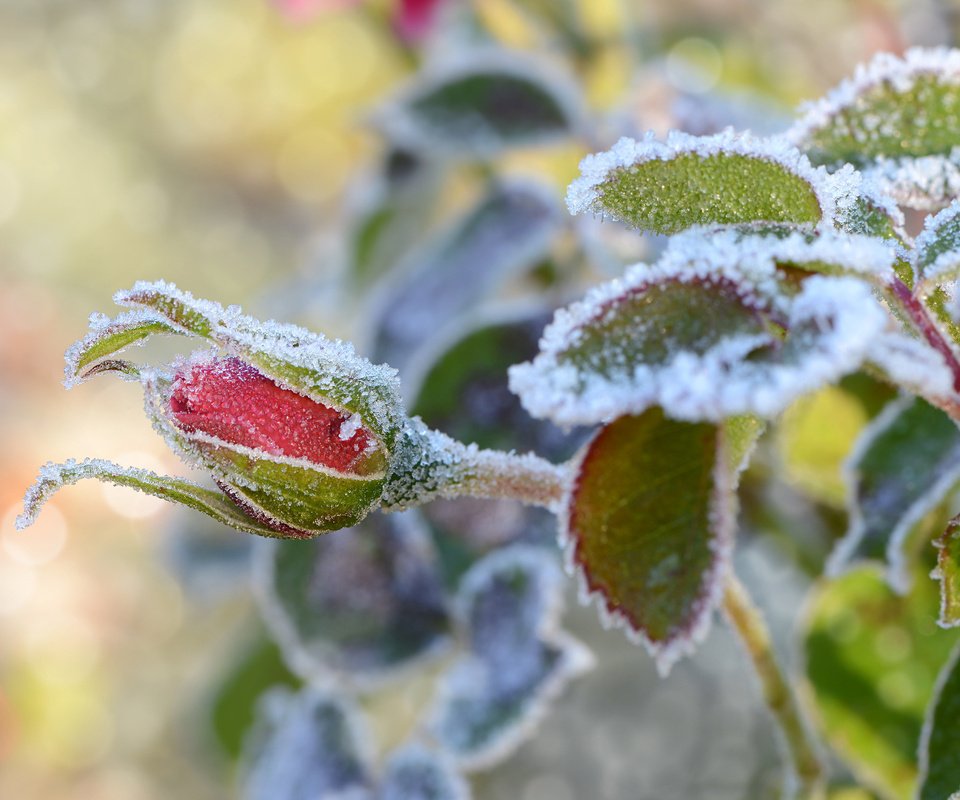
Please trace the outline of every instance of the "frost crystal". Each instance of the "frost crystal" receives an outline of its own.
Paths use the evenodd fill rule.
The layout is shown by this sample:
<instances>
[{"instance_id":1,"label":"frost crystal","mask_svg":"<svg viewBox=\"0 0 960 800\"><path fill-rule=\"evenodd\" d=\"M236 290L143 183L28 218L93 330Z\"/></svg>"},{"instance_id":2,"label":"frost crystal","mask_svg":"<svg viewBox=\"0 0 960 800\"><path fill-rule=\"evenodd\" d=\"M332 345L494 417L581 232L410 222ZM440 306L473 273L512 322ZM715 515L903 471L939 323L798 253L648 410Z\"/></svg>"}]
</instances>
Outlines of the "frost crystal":
<instances>
[{"instance_id":1,"label":"frost crystal","mask_svg":"<svg viewBox=\"0 0 960 800\"><path fill-rule=\"evenodd\" d=\"M925 220L924 229L915 241L917 274L924 285L929 287L955 278L960 265L960 201L955 201L948 207L937 214Z\"/></svg>"},{"instance_id":2,"label":"frost crystal","mask_svg":"<svg viewBox=\"0 0 960 800\"><path fill-rule=\"evenodd\" d=\"M933 155L902 159L878 157L872 166L865 168L865 175L885 193L906 207L924 211L933 211L941 208L960 194L960 145L945 155Z\"/></svg>"}]
</instances>

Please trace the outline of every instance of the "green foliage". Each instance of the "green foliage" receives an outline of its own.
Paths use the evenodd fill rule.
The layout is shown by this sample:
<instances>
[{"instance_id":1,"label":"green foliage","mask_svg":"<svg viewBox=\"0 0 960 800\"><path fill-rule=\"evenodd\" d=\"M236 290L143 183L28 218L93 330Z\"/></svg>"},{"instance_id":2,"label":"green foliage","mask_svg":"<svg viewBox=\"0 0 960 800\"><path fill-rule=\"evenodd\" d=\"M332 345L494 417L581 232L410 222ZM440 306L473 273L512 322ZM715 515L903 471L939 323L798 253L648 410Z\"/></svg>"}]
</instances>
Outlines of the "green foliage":
<instances>
[{"instance_id":1,"label":"green foliage","mask_svg":"<svg viewBox=\"0 0 960 800\"><path fill-rule=\"evenodd\" d=\"M960 795L960 729L957 724L960 714L960 649L956 649L939 676L934 696L927 713L919 754L921 766L920 786L916 800L953 800Z\"/></svg>"}]
</instances>

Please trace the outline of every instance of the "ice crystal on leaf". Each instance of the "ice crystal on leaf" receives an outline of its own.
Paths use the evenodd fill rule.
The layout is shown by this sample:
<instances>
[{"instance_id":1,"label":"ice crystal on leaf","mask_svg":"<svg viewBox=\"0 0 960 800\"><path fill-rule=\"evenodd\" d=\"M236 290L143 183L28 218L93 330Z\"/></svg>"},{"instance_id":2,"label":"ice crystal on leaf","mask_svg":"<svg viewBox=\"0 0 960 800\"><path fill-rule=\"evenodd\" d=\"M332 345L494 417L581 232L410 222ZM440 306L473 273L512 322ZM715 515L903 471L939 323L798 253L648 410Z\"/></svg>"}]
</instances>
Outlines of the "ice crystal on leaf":
<instances>
[{"instance_id":1,"label":"ice crystal on leaf","mask_svg":"<svg viewBox=\"0 0 960 800\"><path fill-rule=\"evenodd\" d=\"M650 231L673 234L695 225L757 222L784 223L812 227L826 219L828 226L834 215L834 201L826 170L813 168L802 153L779 139L762 139L729 130L713 136L696 137L672 130L664 143L650 133L640 142L622 137L611 150L587 156L580 164L581 176L569 186L567 204L573 215L589 211Z\"/></svg>"},{"instance_id":2,"label":"ice crystal on leaf","mask_svg":"<svg viewBox=\"0 0 960 800\"><path fill-rule=\"evenodd\" d=\"M889 317L862 280L841 274L846 271L881 277L890 276L895 250L876 240L853 237L808 239L803 235L747 237L733 230L705 235L694 233L675 238L658 263L631 267L622 278L593 289L584 299L559 312L543 334L540 354L531 362L510 368L511 386L531 414L566 425L599 423L660 404L675 419L715 421L745 413L768 417L778 414L795 398L860 367L874 339L886 329ZM842 273L838 276L809 275L794 289L783 267Z\"/></svg>"}]
</instances>

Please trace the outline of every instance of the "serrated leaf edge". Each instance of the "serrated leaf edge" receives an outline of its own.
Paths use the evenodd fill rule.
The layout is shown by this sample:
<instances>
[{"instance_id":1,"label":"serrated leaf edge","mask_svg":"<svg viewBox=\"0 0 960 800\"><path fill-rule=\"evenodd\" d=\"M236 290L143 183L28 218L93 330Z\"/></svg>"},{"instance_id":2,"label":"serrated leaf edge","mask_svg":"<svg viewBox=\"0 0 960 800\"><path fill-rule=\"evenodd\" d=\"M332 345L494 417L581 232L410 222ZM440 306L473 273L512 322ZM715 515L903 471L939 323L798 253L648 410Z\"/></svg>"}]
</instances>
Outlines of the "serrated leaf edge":
<instances>
[{"instance_id":1,"label":"serrated leaf edge","mask_svg":"<svg viewBox=\"0 0 960 800\"><path fill-rule=\"evenodd\" d=\"M731 568L736 526L736 493L737 477L728 462L722 427L716 431L719 445L714 470L714 491L708 514L715 534L708 544L715 557L711 569L704 574L703 589L692 617L684 633L665 643L654 642L622 611L612 606L602 590L593 586L585 568L577 559L577 543L570 531L570 512L577 485L576 480L569 488L569 495L558 517L558 541L563 553L565 570L576 581L580 605L596 607L603 628L622 630L629 641L644 648L652 658L661 677L666 677L676 662L686 656L691 656L710 631L714 611L719 607L722 600L726 578ZM602 431L598 431L581 449L575 459L575 473L588 454L592 445Z\"/></svg>"}]
</instances>

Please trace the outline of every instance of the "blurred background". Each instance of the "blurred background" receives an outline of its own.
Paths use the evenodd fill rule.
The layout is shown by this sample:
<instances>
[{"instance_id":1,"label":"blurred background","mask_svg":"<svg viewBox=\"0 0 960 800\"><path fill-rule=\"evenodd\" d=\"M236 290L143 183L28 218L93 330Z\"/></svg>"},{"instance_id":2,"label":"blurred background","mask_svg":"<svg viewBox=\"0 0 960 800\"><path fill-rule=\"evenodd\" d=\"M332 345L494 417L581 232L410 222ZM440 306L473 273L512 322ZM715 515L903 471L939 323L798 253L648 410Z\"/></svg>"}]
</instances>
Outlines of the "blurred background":
<instances>
[{"instance_id":1,"label":"blurred background","mask_svg":"<svg viewBox=\"0 0 960 800\"><path fill-rule=\"evenodd\" d=\"M111 293L140 279L168 279L195 294L348 338L362 332L363 298L333 299L343 232L378 145L371 114L423 62L443 55L444 37L404 33L389 1L272 4L263 0L5 0L0 5L0 537L0 797L47 800L145 800L231 797L238 726L225 685L243 691L237 668L259 658L282 679L276 652L263 651L261 627L246 579L246 544L238 533L213 527L142 495L89 482L57 494L30 531L13 531L21 496L44 461L91 455L172 474L184 474L142 415L139 386L110 380L94 381L66 395L61 386L64 349L83 334L90 311L111 312ZM629 117L638 128L694 127L705 119L768 131L785 127L797 102L819 96L875 51L954 42L959 16L952 2L873 0L566 0L450 0L437 12L510 47L568 59L594 115ZM682 666L657 695L648 658L595 625L593 611L574 609L570 626L596 649L606 679L590 675L558 705L554 724L501 770L477 783L484 796L528 800L631 797L638 763L656 764L653 747L695 739L691 752L734 730L725 759L757 759L759 785L777 785L776 755L764 722L744 710L742 674L734 644L722 633L712 635L699 659ZM590 144L569 142L511 156L499 167L507 174L537 173L561 194ZM802 572L783 567L779 600L788 619L805 587ZM371 709L376 725L417 702L416 686ZM710 725L684 707L706 696L722 699ZM457 176L446 190L455 208L468 190ZM729 788L731 797L766 796L740 780ZM635 749L614 756L612 744L627 738ZM764 563L764 546L744 558Z\"/></svg>"}]
</instances>

